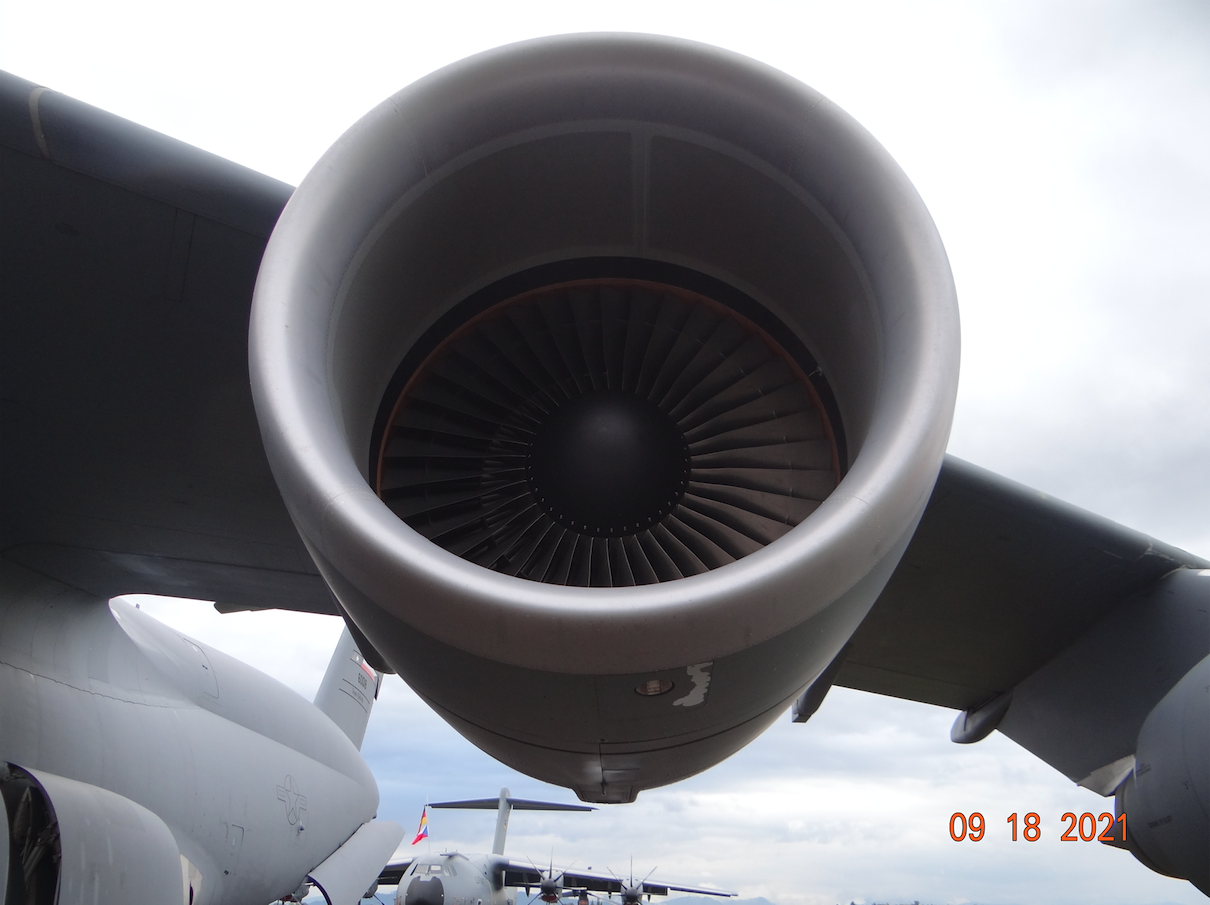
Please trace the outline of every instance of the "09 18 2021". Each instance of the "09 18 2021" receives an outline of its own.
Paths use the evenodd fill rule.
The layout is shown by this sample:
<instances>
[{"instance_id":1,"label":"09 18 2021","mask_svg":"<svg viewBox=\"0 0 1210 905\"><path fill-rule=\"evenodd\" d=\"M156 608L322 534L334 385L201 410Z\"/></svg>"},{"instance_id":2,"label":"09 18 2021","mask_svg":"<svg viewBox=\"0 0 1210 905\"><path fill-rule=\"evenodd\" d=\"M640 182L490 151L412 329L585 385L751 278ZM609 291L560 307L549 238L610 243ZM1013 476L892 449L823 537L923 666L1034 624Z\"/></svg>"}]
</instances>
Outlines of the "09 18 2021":
<instances>
[{"instance_id":1,"label":"09 18 2021","mask_svg":"<svg viewBox=\"0 0 1210 905\"><path fill-rule=\"evenodd\" d=\"M1099 814L1066 812L1059 818L1064 827L1059 841L1070 842L1088 842L1119 843L1125 840L1127 818L1125 813L1115 817L1112 813L1104 812ZM987 821L981 812L976 811L968 814L956 812L950 816L949 831L952 840L956 842L970 841L978 842L983 840L988 828ZM1015 811L1004 820L1009 827L1012 841L1037 842L1041 837L1041 816L1035 812L1027 812L1022 819ZM1120 837L1117 829L1120 823Z\"/></svg>"}]
</instances>

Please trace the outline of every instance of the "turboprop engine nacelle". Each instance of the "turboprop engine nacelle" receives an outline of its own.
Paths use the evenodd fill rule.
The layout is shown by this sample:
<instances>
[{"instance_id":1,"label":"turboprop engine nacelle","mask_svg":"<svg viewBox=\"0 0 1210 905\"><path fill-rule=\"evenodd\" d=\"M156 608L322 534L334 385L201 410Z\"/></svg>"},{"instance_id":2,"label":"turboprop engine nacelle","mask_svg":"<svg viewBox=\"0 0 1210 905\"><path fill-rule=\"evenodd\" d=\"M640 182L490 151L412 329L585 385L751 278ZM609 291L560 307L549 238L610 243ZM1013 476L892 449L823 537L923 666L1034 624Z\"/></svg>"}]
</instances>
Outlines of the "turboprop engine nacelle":
<instances>
[{"instance_id":1,"label":"turboprop engine nacelle","mask_svg":"<svg viewBox=\"0 0 1210 905\"><path fill-rule=\"evenodd\" d=\"M896 565L928 500L947 443L957 384L959 332L953 282L940 238L919 196L886 151L850 117L809 88L766 66L715 48L660 37L595 35L542 39L483 53L422 79L368 113L325 155L294 193L272 236L256 283L249 354L254 395L269 461L299 531L347 616L388 664L467 738L511 766L595 801L623 801L716 764L755 737L827 666L860 622Z\"/></svg>"}]
</instances>

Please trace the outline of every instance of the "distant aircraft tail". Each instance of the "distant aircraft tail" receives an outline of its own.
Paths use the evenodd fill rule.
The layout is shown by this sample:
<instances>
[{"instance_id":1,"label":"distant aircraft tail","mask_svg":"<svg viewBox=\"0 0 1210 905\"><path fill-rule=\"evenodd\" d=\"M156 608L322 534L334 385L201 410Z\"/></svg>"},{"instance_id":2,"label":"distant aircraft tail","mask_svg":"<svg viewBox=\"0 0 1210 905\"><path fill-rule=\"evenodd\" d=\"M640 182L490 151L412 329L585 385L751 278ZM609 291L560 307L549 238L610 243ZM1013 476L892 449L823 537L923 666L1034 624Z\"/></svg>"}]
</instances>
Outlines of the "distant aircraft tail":
<instances>
[{"instance_id":1,"label":"distant aircraft tail","mask_svg":"<svg viewBox=\"0 0 1210 905\"><path fill-rule=\"evenodd\" d=\"M492 853L496 855L503 855L508 823L511 810L586 811L597 810L593 807L575 804L554 803L512 798L507 787L501 789L498 799L494 798L443 802L429 804L427 808L473 809L497 809L498 813Z\"/></svg>"},{"instance_id":2,"label":"distant aircraft tail","mask_svg":"<svg viewBox=\"0 0 1210 905\"><path fill-rule=\"evenodd\" d=\"M347 626L343 631L313 703L340 727L355 745L360 749L374 701L377 697L382 675L367 664Z\"/></svg>"}]
</instances>

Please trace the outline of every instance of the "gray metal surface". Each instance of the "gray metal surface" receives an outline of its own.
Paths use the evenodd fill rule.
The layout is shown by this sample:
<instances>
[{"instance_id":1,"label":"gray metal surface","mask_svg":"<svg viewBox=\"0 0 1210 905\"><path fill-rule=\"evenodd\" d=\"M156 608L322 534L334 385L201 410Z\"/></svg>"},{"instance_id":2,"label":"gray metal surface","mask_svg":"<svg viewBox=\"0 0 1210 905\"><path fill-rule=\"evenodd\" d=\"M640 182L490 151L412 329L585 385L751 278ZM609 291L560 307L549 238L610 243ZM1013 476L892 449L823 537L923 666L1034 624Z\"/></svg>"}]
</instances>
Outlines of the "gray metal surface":
<instances>
[{"instance_id":1,"label":"gray metal surface","mask_svg":"<svg viewBox=\"0 0 1210 905\"><path fill-rule=\"evenodd\" d=\"M133 801L100 787L39 770L28 770L52 803L60 844L60 880L55 900L57 904L126 905L133 903L170 903L182 900L182 856L170 829L155 813Z\"/></svg>"},{"instance_id":2,"label":"gray metal surface","mask_svg":"<svg viewBox=\"0 0 1210 905\"><path fill-rule=\"evenodd\" d=\"M15 77L0 73L0 364L0 549L5 557L99 596L141 591L215 599L228 608L277 606L332 613L332 602L285 513L261 449L248 387L245 342L251 291L266 237L291 190L283 184Z\"/></svg>"},{"instance_id":3,"label":"gray metal surface","mask_svg":"<svg viewBox=\"0 0 1210 905\"><path fill-rule=\"evenodd\" d=\"M1203 894L1210 894L1210 761L1210 656L1188 671L1148 716L1140 732L1135 768L1118 795L1118 812L1128 814L1127 846L1148 865L1164 873L1189 879Z\"/></svg>"},{"instance_id":4,"label":"gray metal surface","mask_svg":"<svg viewBox=\"0 0 1210 905\"><path fill-rule=\"evenodd\" d=\"M1007 691L1059 654L1122 602L1176 568L1210 568L1205 560L948 455L926 512L896 572L857 632L836 681L838 685L966 710Z\"/></svg>"},{"instance_id":5,"label":"gray metal surface","mask_svg":"<svg viewBox=\"0 0 1210 905\"><path fill-rule=\"evenodd\" d=\"M1181 569L1168 574L1112 610L1062 653L1014 686L1011 703L998 728L1003 733L1078 783L1098 770L1135 753L1141 729L1155 707L1192 668L1210 654L1210 571Z\"/></svg>"}]
</instances>

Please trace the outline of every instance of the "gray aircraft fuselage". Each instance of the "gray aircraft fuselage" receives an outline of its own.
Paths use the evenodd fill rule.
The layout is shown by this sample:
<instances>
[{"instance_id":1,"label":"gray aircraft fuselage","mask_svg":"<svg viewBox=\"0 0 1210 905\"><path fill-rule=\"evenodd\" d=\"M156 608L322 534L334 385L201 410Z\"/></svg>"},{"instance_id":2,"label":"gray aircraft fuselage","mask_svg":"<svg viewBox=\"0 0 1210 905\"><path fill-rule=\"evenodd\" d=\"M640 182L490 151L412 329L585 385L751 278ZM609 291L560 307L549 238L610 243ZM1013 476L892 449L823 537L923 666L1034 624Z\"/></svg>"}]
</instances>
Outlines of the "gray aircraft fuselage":
<instances>
[{"instance_id":1,"label":"gray aircraft fuselage","mask_svg":"<svg viewBox=\"0 0 1210 905\"><path fill-rule=\"evenodd\" d=\"M503 885L503 870L509 859L502 856L479 854L465 855L455 852L419 856L408 868L399 883L394 900L395 905L515 905L515 892Z\"/></svg>"},{"instance_id":2,"label":"gray aircraft fuselage","mask_svg":"<svg viewBox=\"0 0 1210 905\"><path fill-rule=\"evenodd\" d=\"M167 827L185 862L185 902L261 905L296 891L308 873L374 815L378 804L377 784L357 749L337 726L316 707L274 679L233 658L176 632L124 601L97 599L7 564L0 573L0 762L98 787L153 812ZM119 885L123 868L102 845L83 852L103 888L109 871Z\"/></svg>"}]
</instances>

